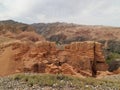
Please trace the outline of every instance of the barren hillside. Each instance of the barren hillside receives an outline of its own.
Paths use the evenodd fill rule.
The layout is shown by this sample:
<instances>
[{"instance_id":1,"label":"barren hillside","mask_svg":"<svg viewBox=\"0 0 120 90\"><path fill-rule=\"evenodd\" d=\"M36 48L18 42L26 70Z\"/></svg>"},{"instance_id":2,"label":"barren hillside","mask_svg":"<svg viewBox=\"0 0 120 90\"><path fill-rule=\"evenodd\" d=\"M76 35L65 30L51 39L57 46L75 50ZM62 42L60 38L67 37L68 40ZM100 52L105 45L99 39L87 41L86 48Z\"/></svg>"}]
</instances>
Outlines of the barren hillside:
<instances>
[{"instance_id":1,"label":"barren hillside","mask_svg":"<svg viewBox=\"0 0 120 90\"><path fill-rule=\"evenodd\" d=\"M6 20L4 21L0 21L0 34L3 34L9 31L15 33L19 33L23 31L34 31L34 28L26 24L13 21L14 20Z\"/></svg>"},{"instance_id":2,"label":"barren hillside","mask_svg":"<svg viewBox=\"0 0 120 90\"><path fill-rule=\"evenodd\" d=\"M120 27L116 27L104 26L97 26L81 25L74 24L62 23L50 23L46 24L42 23L37 23L39 24L32 24L33 27L36 28L36 31L41 34L46 38L52 41L60 41L64 43L68 43L72 41L77 41L92 40L98 40L96 41L105 40L120 40Z\"/></svg>"}]
</instances>

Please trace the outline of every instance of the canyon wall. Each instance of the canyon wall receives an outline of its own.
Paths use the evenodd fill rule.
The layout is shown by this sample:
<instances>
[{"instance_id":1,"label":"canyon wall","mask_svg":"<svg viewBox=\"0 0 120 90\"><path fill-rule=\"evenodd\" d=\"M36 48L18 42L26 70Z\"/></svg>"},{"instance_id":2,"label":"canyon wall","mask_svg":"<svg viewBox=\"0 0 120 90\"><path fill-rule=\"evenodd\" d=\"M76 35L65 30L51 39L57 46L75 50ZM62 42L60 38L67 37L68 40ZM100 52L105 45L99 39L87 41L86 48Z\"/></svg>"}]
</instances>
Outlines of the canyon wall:
<instances>
[{"instance_id":1,"label":"canyon wall","mask_svg":"<svg viewBox=\"0 0 120 90\"><path fill-rule=\"evenodd\" d=\"M97 71L107 71L108 67L106 63L105 64L105 59L102 50L102 46L100 43L91 41L79 42L74 42L70 44L60 45L56 45L54 42L42 41L35 42L35 43L17 40L17 41L10 42L8 43L4 43L0 45L0 75L2 76L17 73L26 72L45 73L57 74L61 73L63 74L78 75L91 76L95 76L97 73Z\"/></svg>"}]
</instances>

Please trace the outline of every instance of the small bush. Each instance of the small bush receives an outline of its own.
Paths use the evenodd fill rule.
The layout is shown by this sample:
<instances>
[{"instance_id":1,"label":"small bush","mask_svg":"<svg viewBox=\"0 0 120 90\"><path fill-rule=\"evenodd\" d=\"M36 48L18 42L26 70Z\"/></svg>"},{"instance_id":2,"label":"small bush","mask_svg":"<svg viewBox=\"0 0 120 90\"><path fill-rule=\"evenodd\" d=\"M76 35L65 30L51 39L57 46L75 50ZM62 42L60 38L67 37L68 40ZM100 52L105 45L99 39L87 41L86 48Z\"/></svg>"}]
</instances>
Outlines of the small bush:
<instances>
[{"instance_id":1,"label":"small bush","mask_svg":"<svg viewBox=\"0 0 120 90\"><path fill-rule=\"evenodd\" d=\"M106 60L108 64L112 61L117 60L115 59L120 59L120 54L116 53L110 53L107 58L107 60Z\"/></svg>"}]
</instances>

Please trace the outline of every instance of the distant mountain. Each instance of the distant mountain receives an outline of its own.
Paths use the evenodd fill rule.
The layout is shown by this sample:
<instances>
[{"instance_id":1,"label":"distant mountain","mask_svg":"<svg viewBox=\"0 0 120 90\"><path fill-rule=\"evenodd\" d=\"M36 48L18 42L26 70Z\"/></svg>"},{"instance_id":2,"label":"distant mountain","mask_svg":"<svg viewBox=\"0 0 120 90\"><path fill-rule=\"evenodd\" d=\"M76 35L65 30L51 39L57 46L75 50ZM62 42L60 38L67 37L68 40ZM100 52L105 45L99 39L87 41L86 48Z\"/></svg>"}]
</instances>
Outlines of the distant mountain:
<instances>
[{"instance_id":1,"label":"distant mountain","mask_svg":"<svg viewBox=\"0 0 120 90\"><path fill-rule=\"evenodd\" d=\"M0 21L0 34L1 34L5 33L9 31L14 33L18 33L24 31L34 31L34 28L29 25L22 23L17 22L12 20L6 20L4 21Z\"/></svg>"},{"instance_id":2,"label":"distant mountain","mask_svg":"<svg viewBox=\"0 0 120 90\"><path fill-rule=\"evenodd\" d=\"M58 23L60 22L53 23L39 23L31 24L31 25L18 22L11 20L7 20L3 21L0 21L0 34L4 33L8 31L12 32L17 33L24 31L34 31L44 36L47 40L59 42L64 43L69 43L75 41L84 41L88 40L103 41L110 41L108 40L120 41L120 27L103 26L98 25L94 26L86 25L81 25L69 23Z\"/></svg>"},{"instance_id":3,"label":"distant mountain","mask_svg":"<svg viewBox=\"0 0 120 90\"><path fill-rule=\"evenodd\" d=\"M29 41L27 40L34 42L39 41L43 41L46 39L39 34L35 32L36 30L31 26L27 24L21 23L11 20L6 20L4 21L0 21L0 43L6 41L8 41L12 39L13 41L13 39L16 40L16 39L19 40L26 40Z\"/></svg>"},{"instance_id":4,"label":"distant mountain","mask_svg":"<svg viewBox=\"0 0 120 90\"><path fill-rule=\"evenodd\" d=\"M64 43L68 43L73 41L77 41L92 40L100 41L101 40L120 40L120 27L116 27L104 26L99 26L95 25L97 26L82 25L72 24L64 23L60 23L56 22L58 23L50 23L46 24L44 23L40 23L32 24L33 27L36 28L36 31L41 34L46 38L49 40L54 41L59 41Z\"/></svg>"}]
</instances>

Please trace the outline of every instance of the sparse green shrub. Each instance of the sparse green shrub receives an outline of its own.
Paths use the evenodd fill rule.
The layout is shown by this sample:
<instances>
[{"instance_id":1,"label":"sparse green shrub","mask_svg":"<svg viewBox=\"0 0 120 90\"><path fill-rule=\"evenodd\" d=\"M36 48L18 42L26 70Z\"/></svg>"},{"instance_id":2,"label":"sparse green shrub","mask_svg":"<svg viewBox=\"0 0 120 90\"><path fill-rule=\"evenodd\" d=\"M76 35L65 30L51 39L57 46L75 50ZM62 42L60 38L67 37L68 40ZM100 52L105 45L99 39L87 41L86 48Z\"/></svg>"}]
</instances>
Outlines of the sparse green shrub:
<instances>
[{"instance_id":1,"label":"sparse green shrub","mask_svg":"<svg viewBox=\"0 0 120 90\"><path fill-rule=\"evenodd\" d=\"M117 60L115 59L120 59L120 54L116 53L110 53L107 58L106 60L108 64L112 61Z\"/></svg>"}]
</instances>

